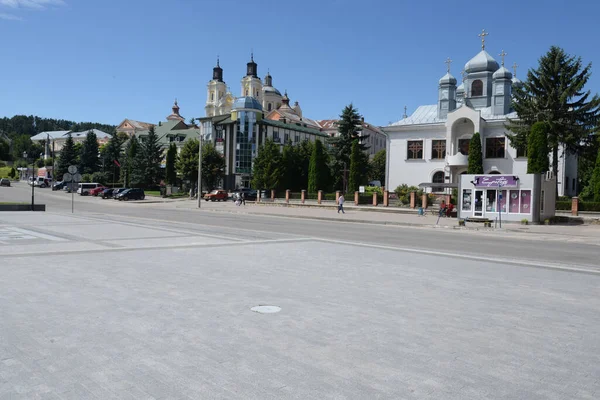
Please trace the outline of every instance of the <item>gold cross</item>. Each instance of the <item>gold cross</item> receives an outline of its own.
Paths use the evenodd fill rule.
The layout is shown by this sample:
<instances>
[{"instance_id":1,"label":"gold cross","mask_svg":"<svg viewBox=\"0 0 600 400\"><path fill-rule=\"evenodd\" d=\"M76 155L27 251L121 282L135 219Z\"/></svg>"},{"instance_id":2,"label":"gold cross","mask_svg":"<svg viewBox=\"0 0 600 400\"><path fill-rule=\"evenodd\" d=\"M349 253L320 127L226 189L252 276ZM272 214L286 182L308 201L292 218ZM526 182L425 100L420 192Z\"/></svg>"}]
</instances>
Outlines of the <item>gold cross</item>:
<instances>
[{"instance_id":1,"label":"gold cross","mask_svg":"<svg viewBox=\"0 0 600 400\"><path fill-rule=\"evenodd\" d=\"M506 55L508 55L503 49L502 52L498 55L500 55L502 59L502 64L500 65L504 66L505 60L504 60Z\"/></svg>"},{"instance_id":2,"label":"gold cross","mask_svg":"<svg viewBox=\"0 0 600 400\"><path fill-rule=\"evenodd\" d=\"M479 37L481 37L482 45L482 50L486 49L485 48L485 37L489 35L489 33L485 32L485 29L483 29L481 34L478 34Z\"/></svg>"},{"instance_id":3,"label":"gold cross","mask_svg":"<svg viewBox=\"0 0 600 400\"><path fill-rule=\"evenodd\" d=\"M452 62L452 61L449 56L445 62L447 65L447 71L449 74L450 70L450 66Z\"/></svg>"},{"instance_id":4,"label":"gold cross","mask_svg":"<svg viewBox=\"0 0 600 400\"><path fill-rule=\"evenodd\" d=\"M514 74L513 74L516 79L517 73L518 64L515 62L512 67L513 69Z\"/></svg>"}]
</instances>

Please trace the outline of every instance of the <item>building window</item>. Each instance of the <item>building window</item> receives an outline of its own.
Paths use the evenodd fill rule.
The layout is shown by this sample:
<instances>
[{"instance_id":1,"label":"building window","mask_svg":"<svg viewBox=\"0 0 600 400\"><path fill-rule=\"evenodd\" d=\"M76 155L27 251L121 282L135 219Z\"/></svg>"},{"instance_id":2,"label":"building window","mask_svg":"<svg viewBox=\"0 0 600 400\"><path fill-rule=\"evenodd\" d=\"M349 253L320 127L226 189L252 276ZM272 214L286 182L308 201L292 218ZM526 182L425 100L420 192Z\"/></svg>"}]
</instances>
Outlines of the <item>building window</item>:
<instances>
[{"instance_id":1,"label":"building window","mask_svg":"<svg viewBox=\"0 0 600 400\"><path fill-rule=\"evenodd\" d=\"M443 171L438 171L433 175L432 182L433 183L444 183L444 179L445 179ZM445 188L441 187L432 187L432 192L443 192Z\"/></svg>"},{"instance_id":2,"label":"building window","mask_svg":"<svg viewBox=\"0 0 600 400\"><path fill-rule=\"evenodd\" d=\"M285 133L284 136L284 143L286 143L290 140L289 138L289 134L287 133Z\"/></svg>"},{"instance_id":3,"label":"building window","mask_svg":"<svg viewBox=\"0 0 600 400\"><path fill-rule=\"evenodd\" d=\"M516 154L517 158L523 158L527 157L527 146L525 145L520 145L516 147Z\"/></svg>"},{"instance_id":4,"label":"building window","mask_svg":"<svg viewBox=\"0 0 600 400\"><path fill-rule=\"evenodd\" d=\"M431 158L434 159L445 159L446 155L446 140L433 140L432 143L432 154Z\"/></svg>"},{"instance_id":5,"label":"building window","mask_svg":"<svg viewBox=\"0 0 600 400\"><path fill-rule=\"evenodd\" d=\"M407 151L407 159L411 160L412 159L422 159L423 157L423 142L422 140L419 140L415 141L408 141Z\"/></svg>"},{"instance_id":6,"label":"building window","mask_svg":"<svg viewBox=\"0 0 600 400\"><path fill-rule=\"evenodd\" d=\"M294 142L296 142L296 143L300 141L300 136L301 135L297 134L295 136Z\"/></svg>"},{"instance_id":7,"label":"building window","mask_svg":"<svg viewBox=\"0 0 600 400\"><path fill-rule=\"evenodd\" d=\"M268 111L270 111L272 110L272 103L268 103L268 107L267 105Z\"/></svg>"},{"instance_id":8,"label":"building window","mask_svg":"<svg viewBox=\"0 0 600 400\"><path fill-rule=\"evenodd\" d=\"M249 95L249 91L250 90L246 89L245 94L245 96L248 96Z\"/></svg>"},{"instance_id":9,"label":"building window","mask_svg":"<svg viewBox=\"0 0 600 400\"><path fill-rule=\"evenodd\" d=\"M471 89L471 96L474 97L479 96L483 96L483 82L480 80L476 80L474 81L473 81Z\"/></svg>"},{"instance_id":10,"label":"building window","mask_svg":"<svg viewBox=\"0 0 600 400\"><path fill-rule=\"evenodd\" d=\"M505 145L506 139L503 137L499 138L486 138L486 148L485 152L486 158L505 158Z\"/></svg>"},{"instance_id":11,"label":"building window","mask_svg":"<svg viewBox=\"0 0 600 400\"><path fill-rule=\"evenodd\" d=\"M278 131L273 131L273 140L275 143L279 143L280 142L279 133Z\"/></svg>"},{"instance_id":12,"label":"building window","mask_svg":"<svg viewBox=\"0 0 600 400\"><path fill-rule=\"evenodd\" d=\"M569 178L567 175L565 178L565 194L569 189Z\"/></svg>"},{"instance_id":13,"label":"building window","mask_svg":"<svg viewBox=\"0 0 600 400\"><path fill-rule=\"evenodd\" d=\"M458 142L458 146L460 153L466 156L469 154L470 140L471 139L459 139Z\"/></svg>"},{"instance_id":14,"label":"building window","mask_svg":"<svg viewBox=\"0 0 600 400\"><path fill-rule=\"evenodd\" d=\"M543 212L544 212L544 203L545 191L543 190L541 191L540 206L540 211Z\"/></svg>"},{"instance_id":15,"label":"building window","mask_svg":"<svg viewBox=\"0 0 600 400\"><path fill-rule=\"evenodd\" d=\"M214 101L214 93L215 92L211 91L211 101Z\"/></svg>"}]
</instances>

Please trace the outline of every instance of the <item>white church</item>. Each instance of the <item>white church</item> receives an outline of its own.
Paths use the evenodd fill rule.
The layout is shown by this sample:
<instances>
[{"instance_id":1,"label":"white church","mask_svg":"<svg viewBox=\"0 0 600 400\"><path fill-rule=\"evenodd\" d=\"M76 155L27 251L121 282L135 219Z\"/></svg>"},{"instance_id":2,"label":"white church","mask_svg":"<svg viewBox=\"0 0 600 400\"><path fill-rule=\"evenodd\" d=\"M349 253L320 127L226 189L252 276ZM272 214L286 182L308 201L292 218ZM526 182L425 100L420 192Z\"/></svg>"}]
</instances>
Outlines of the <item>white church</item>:
<instances>
[{"instance_id":1,"label":"white church","mask_svg":"<svg viewBox=\"0 0 600 400\"><path fill-rule=\"evenodd\" d=\"M465 64L462 83L457 86L457 81L450 73L450 58L446 61L448 65L447 72L439 81L437 104L419 106L410 116L405 114L403 119L381 129L388 135L388 169L386 186L391 190L402 184L425 187L427 183L439 183L444 185L428 187L427 191L444 192L444 187L452 187L459 183L461 174L466 174L468 163L469 142L475 131L481 134L484 174L525 175L527 171L527 159L524 150L512 147L506 135L507 131L505 125L508 119L516 119L517 115L511 108L512 88L522 83L516 78L516 63L514 67L515 76L504 65L505 51L500 52L502 66L485 50L485 31L480 34L482 45L481 51ZM576 195L577 157L565 153L560 160L557 181L559 195Z\"/></svg>"}]
</instances>

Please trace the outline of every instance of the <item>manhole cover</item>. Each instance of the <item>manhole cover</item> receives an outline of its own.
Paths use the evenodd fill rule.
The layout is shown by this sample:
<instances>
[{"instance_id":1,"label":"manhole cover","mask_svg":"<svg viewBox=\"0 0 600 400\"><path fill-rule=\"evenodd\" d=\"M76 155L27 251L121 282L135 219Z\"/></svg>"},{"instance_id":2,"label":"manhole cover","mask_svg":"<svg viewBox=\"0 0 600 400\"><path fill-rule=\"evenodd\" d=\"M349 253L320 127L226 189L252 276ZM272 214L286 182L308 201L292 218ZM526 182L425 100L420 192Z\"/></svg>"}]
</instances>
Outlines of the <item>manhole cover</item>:
<instances>
[{"instance_id":1,"label":"manhole cover","mask_svg":"<svg viewBox=\"0 0 600 400\"><path fill-rule=\"evenodd\" d=\"M265 305L261 305L250 308L252 311L265 314L274 313L281 311L281 308L277 306Z\"/></svg>"}]
</instances>

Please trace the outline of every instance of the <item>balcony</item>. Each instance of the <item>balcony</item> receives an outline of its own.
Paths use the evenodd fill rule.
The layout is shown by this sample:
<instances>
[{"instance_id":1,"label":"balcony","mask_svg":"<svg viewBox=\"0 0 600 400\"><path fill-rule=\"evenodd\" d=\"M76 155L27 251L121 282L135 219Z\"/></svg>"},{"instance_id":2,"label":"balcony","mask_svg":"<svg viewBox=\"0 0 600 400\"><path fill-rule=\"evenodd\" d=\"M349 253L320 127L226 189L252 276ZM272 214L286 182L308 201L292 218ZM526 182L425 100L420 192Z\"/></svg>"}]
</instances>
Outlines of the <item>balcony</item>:
<instances>
[{"instance_id":1,"label":"balcony","mask_svg":"<svg viewBox=\"0 0 600 400\"><path fill-rule=\"evenodd\" d=\"M447 157L447 164L450 166L467 166L468 164L468 156L459 152L455 154L455 155Z\"/></svg>"}]
</instances>

